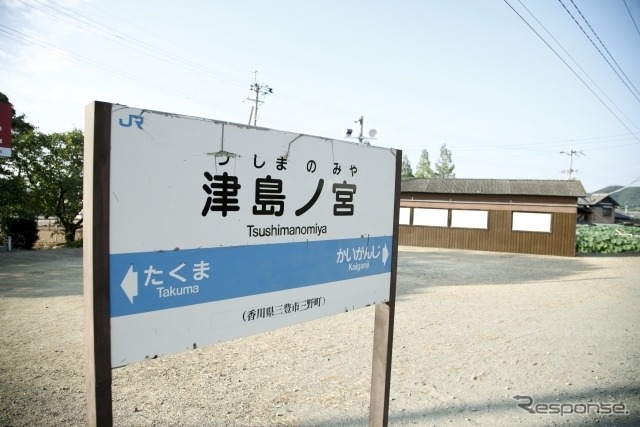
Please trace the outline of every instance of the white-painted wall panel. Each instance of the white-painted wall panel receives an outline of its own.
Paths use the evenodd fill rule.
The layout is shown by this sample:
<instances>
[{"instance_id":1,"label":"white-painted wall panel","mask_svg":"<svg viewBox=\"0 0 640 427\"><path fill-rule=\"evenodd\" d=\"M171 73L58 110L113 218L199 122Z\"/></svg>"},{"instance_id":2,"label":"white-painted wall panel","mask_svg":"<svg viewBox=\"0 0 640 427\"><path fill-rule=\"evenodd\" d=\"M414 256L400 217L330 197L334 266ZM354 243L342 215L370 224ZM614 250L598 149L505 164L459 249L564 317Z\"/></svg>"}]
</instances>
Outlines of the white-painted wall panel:
<instances>
[{"instance_id":1,"label":"white-painted wall panel","mask_svg":"<svg viewBox=\"0 0 640 427\"><path fill-rule=\"evenodd\" d=\"M488 211L472 210L451 210L451 228L488 229Z\"/></svg>"},{"instance_id":2,"label":"white-painted wall panel","mask_svg":"<svg viewBox=\"0 0 640 427\"><path fill-rule=\"evenodd\" d=\"M512 221L512 231L521 231L540 232L551 233L552 213L541 213L519 212L513 212Z\"/></svg>"},{"instance_id":3,"label":"white-painted wall panel","mask_svg":"<svg viewBox=\"0 0 640 427\"><path fill-rule=\"evenodd\" d=\"M413 225L444 227L448 226L448 209L415 208L414 209L414 214Z\"/></svg>"}]
</instances>

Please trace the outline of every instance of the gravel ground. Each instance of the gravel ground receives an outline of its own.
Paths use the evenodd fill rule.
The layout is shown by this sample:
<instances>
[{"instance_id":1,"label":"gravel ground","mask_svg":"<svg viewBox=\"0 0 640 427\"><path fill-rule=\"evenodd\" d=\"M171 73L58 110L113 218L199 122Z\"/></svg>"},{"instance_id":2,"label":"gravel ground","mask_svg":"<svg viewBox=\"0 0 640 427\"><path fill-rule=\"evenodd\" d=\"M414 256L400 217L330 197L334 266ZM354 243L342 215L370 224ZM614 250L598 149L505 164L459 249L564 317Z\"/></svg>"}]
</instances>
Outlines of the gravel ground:
<instances>
[{"instance_id":1,"label":"gravel ground","mask_svg":"<svg viewBox=\"0 0 640 427\"><path fill-rule=\"evenodd\" d=\"M473 425L496 426L600 425L640 426L640 256L584 256L569 258L401 247L399 255L398 283L389 426ZM114 425L119 426L367 426L374 311L371 307L271 332L124 367L113 371ZM58 249L28 252L0 252L0 426L81 426L86 424L81 249ZM563 410L590 413L532 414L517 406L516 395L533 397L535 403L562 405ZM627 415L608 415L595 411L623 403Z\"/></svg>"}]
</instances>

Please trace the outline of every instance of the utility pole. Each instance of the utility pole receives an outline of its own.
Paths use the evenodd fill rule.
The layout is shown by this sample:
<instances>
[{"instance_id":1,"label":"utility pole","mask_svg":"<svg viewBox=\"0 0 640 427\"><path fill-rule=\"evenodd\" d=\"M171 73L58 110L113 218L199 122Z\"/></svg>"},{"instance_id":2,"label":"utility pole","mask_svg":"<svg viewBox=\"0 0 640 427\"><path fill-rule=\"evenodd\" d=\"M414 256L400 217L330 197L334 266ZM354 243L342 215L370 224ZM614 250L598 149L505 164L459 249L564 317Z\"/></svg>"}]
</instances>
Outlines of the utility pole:
<instances>
[{"instance_id":1,"label":"utility pole","mask_svg":"<svg viewBox=\"0 0 640 427\"><path fill-rule=\"evenodd\" d=\"M266 96L267 95L273 93L273 89L268 86L269 85L264 84L260 84L256 82L257 75L257 71L255 71L254 83L251 86L251 90L255 92L255 98L246 98L249 100L255 102L255 106L252 109L253 119L253 124L255 127L257 122L258 110L259 105L265 101L260 101L260 95ZM249 122L249 124L251 120L251 116Z\"/></svg>"},{"instance_id":2,"label":"utility pole","mask_svg":"<svg viewBox=\"0 0 640 427\"><path fill-rule=\"evenodd\" d=\"M574 178L573 173L578 171L573 169L573 157L579 155L583 155L585 154L581 151L577 151L572 149L572 145L570 145L570 149L567 153L567 151L562 151L559 153L563 154L567 154L569 157L569 168L566 170L562 171L562 172L567 174L567 180L573 180Z\"/></svg>"}]
</instances>

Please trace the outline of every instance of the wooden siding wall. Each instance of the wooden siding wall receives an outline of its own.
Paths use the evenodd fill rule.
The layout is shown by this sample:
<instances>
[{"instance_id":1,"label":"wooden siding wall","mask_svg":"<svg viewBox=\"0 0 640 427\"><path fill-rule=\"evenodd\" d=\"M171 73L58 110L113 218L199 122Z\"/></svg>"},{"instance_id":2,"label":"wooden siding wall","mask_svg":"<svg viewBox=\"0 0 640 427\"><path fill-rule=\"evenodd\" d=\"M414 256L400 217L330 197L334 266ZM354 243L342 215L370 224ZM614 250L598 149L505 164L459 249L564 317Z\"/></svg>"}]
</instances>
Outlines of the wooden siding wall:
<instances>
[{"instance_id":1,"label":"wooden siding wall","mask_svg":"<svg viewBox=\"0 0 640 427\"><path fill-rule=\"evenodd\" d=\"M400 225L399 230L399 244L409 246L472 250L566 256L571 257L575 256L576 226L576 213L568 213L552 212L551 233L511 231L512 210L489 210L489 220L488 230L436 227Z\"/></svg>"}]
</instances>

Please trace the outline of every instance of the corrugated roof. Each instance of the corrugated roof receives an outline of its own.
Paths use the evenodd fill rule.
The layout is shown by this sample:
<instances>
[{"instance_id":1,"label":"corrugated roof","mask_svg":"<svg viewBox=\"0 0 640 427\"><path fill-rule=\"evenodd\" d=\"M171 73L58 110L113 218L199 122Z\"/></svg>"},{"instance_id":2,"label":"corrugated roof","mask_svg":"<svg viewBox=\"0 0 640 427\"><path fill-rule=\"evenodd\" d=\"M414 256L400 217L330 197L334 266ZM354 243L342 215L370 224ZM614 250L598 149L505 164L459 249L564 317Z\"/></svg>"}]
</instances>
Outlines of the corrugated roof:
<instances>
[{"instance_id":1,"label":"corrugated roof","mask_svg":"<svg viewBox=\"0 0 640 427\"><path fill-rule=\"evenodd\" d=\"M608 198L611 203L615 206L621 206L615 200L614 198L610 197L610 193L593 193L583 198L579 199L578 203L583 205L590 206L596 205L604 201Z\"/></svg>"},{"instance_id":2,"label":"corrugated roof","mask_svg":"<svg viewBox=\"0 0 640 427\"><path fill-rule=\"evenodd\" d=\"M401 181L401 192L437 193L442 194L473 194L496 195L526 195L583 197L587 194L580 181L574 180L514 180L492 179L460 179L454 178L450 179L438 178L406 178Z\"/></svg>"}]
</instances>

